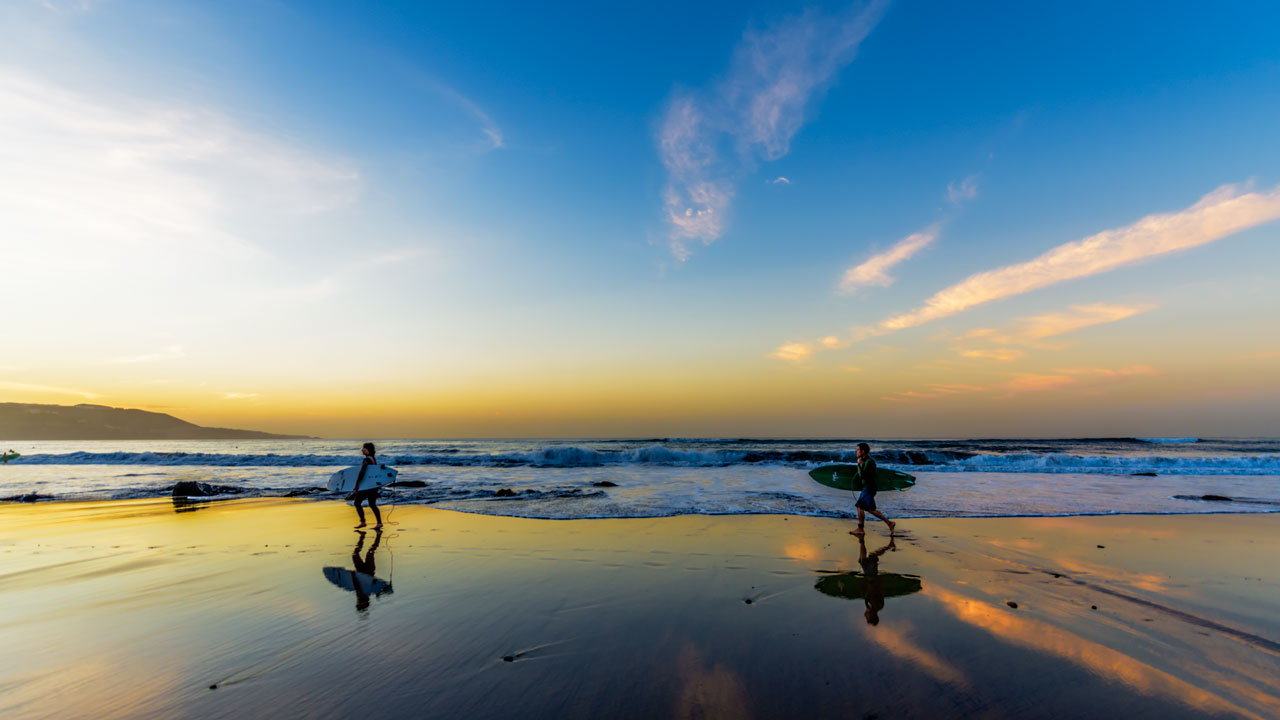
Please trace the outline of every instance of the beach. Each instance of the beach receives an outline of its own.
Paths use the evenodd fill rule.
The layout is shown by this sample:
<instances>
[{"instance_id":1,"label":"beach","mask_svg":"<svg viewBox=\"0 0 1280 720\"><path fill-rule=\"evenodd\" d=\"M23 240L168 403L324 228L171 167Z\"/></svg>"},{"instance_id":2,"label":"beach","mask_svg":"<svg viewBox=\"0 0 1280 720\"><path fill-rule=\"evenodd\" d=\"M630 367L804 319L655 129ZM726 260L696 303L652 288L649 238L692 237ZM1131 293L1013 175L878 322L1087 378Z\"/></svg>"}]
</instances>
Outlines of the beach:
<instances>
[{"instance_id":1,"label":"beach","mask_svg":"<svg viewBox=\"0 0 1280 720\"><path fill-rule=\"evenodd\" d=\"M892 546L882 525L869 520L864 555L848 520L788 514L556 520L488 516L417 505L394 506L385 533L353 533L354 512L341 502L267 498L190 503L154 499L0 505L1 615L0 714L7 718L418 717L1131 717L1274 717L1280 714L1280 580L1280 518L1273 514L1135 515L1099 517L933 518L904 520Z\"/></svg>"}]
</instances>

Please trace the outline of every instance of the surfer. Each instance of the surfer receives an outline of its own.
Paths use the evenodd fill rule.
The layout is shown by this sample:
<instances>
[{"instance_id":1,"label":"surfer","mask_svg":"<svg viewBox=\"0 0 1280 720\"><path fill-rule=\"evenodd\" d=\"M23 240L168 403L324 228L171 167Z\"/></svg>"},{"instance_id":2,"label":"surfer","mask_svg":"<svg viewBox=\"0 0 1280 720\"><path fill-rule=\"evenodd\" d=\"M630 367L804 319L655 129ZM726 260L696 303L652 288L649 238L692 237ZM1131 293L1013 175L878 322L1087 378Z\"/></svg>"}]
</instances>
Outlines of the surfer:
<instances>
[{"instance_id":1,"label":"surfer","mask_svg":"<svg viewBox=\"0 0 1280 720\"><path fill-rule=\"evenodd\" d=\"M876 463L869 455L869 446L866 442L862 442L857 445L857 459L858 475L863 488L855 504L857 509L858 523L856 529L849 532L860 537L864 534L865 514L869 513L881 520L888 526L891 536L893 536L896 524L885 516L882 512L878 511L875 503L876 487Z\"/></svg>"},{"instance_id":2,"label":"surfer","mask_svg":"<svg viewBox=\"0 0 1280 720\"><path fill-rule=\"evenodd\" d=\"M360 521L356 528L362 528L367 526L362 504L367 501L374 515L376 522L375 528L381 529L383 525L380 511L377 505L377 499L379 492L379 488L375 487L367 490L354 490L349 497L353 500ZM362 447L362 453L363 457L361 467L354 487L359 488L367 469L372 465L377 465L375 444L371 442L365 442Z\"/></svg>"}]
</instances>

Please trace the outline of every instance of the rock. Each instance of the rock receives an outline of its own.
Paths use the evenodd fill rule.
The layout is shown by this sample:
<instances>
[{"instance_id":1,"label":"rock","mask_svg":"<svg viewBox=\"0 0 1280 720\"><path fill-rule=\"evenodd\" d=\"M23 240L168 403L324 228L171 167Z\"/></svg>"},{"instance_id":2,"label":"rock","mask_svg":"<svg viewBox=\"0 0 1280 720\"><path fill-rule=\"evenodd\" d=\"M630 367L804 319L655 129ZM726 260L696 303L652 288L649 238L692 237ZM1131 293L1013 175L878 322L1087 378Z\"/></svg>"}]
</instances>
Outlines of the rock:
<instances>
[{"instance_id":1,"label":"rock","mask_svg":"<svg viewBox=\"0 0 1280 720\"><path fill-rule=\"evenodd\" d=\"M593 482L593 486L598 487L617 487L617 484L606 480Z\"/></svg>"},{"instance_id":2,"label":"rock","mask_svg":"<svg viewBox=\"0 0 1280 720\"><path fill-rule=\"evenodd\" d=\"M404 481L398 481L387 484L387 487L420 488L428 487L426 481L417 480L408 480Z\"/></svg>"},{"instance_id":3,"label":"rock","mask_svg":"<svg viewBox=\"0 0 1280 720\"><path fill-rule=\"evenodd\" d=\"M512 655L508 655L501 658L505 662L514 662L515 657Z\"/></svg>"},{"instance_id":4,"label":"rock","mask_svg":"<svg viewBox=\"0 0 1280 720\"><path fill-rule=\"evenodd\" d=\"M1129 475L1134 476L1156 477L1158 473L1152 472L1136 472Z\"/></svg>"},{"instance_id":5,"label":"rock","mask_svg":"<svg viewBox=\"0 0 1280 720\"><path fill-rule=\"evenodd\" d=\"M749 605L753 603L753 600L750 598L746 598L744 601L744 603Z\"/></svg>"},{"instance_id":6,"label":"rock","mask_svg":"<svg viewBox=\"0 0 1280 720\"><path fill-rule=\"evenodd\" d=\"M494 497L513 497L517 495L512 489L508 488L502 488L495 492Z\"/></svg>"},{"instance_id":7,"label":"rock","mask_svg":"<svg viewBox=\"0 0 1280 720\"><path fill-rule=\"evenodd\" d=\"M29 503L44 500L52 500L54 496L48 495L44 495L37 493L26 493L28 494L17 495L8 497L0 498L0 501L13 502L24 502Z\"/></svg>"},{"instance_id":8,"label":"rock","mask_svg":"<svg viewBox=\"0 0 1280 720\"><path fill-rule=\"evenodd\" d=\"M1091 609L1093 610L1097 610L1099 608L1095 605L1091 605Z\"/></svg>"},{"instance_id":9,"label":"rock","mask_svg":"<svg viewBox=\"0 0 1280 720\"><path fill-rule=\"evenodd\" d=\"M1100 544L1096 546L1100 549L1105 549L1105 546Z\"/></svg>"},{"instance_id":10,"label":"rock","mask_svg":"<svg viewBox=\"0 0 1280 720\"><path fill-rule=\"evenodd\" d=\"M1208 501L1228 502L1232 501L1232 498L1225 496L1212 494L1201 495L1200 499Z\"/></svg>"},{"instance_id":11,"label":"rock","mask_svg":"<svg viewBox=\"0 0 1280 720\"><path fill-rule=\"evenodd\" d=\"M1014 609L1018 608L1018 604L1016 602L1012 601L1007 601L1006 604L1009 607Z\"/></svg>"},{"instance_id":12,"label":"rock","mask_svg":"<svg viewBox=\"0 0 1280 720\"><path fill-rule=\"evenodd\" d=\"M172 497L207 497L215 495L234 494L243 493L244 489L232 486L222 486L192 481L179 481L172 489Z\"/></svg>"}]
</instances>

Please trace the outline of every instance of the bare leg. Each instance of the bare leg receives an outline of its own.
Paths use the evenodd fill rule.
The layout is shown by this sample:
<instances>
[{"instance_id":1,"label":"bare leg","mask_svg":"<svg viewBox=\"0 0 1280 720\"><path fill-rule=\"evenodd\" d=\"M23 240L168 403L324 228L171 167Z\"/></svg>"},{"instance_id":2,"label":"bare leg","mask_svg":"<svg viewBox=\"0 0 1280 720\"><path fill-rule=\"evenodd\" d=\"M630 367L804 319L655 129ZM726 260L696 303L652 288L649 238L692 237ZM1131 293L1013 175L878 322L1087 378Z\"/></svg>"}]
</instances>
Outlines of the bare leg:
<instances>
[{"instance_id":1,"label":"bare leg","mask_svg":"<svg viewBox=\"0 0 1280 720\"><path fill-rule=\"evenodd\" d=\"M889 527L891 536L894 534L896 523L890 520L881 512L877 510L871 510L871 514L879 519Z\"/></svg>"},{"instance_id":2,"label":"bare leg","mask_svg":"<svg viewBox=\"0 0 1280 720\"><path fill-rule=\"evenodd\" d=\"M858 524L855 530L850 533L861 537L865 532L864 528L865 518L865 512L862 507L857 507Z\"/></svg>"}]
</instances>

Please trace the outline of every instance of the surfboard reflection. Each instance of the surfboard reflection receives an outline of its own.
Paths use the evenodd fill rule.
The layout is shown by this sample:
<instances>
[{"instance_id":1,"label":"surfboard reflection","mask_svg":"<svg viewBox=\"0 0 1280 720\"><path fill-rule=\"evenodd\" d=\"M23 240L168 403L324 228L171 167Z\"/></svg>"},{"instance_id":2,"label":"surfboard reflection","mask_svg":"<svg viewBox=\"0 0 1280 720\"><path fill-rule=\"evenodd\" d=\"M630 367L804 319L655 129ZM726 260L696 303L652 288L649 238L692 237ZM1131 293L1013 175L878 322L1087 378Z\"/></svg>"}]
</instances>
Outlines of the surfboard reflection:
<instances>
[{"instance_id":1,"label":"surfboard reflection","mask_svg":"<svg viewBox=\"0 0 1280 720\"><path fill-rule=\"evenodd\" d=\"M859 536L859 561L861 572L840 573L819 578L815 584L815 589L824 594L851 600L863 599L866 606L864 616L870 625L878 624L880 611L884 609L885 598L907 595L920 591L922 587L920 577L916 575L879 572L879 559L887 551L896 549L893 538L883 547L871 553L867 552L865 540Z\"/></svg>"},{"instance_id":2,"label":"surfboard reflection","mask_svg":"<svg viewBox=\"0 0 1280 720\"><path fill-rule=\"evenodd\" d=\"M345 590L356 594L356 610L363 613L367 611L373 598L391 594L393 590L391 583L376 577L376 552L383 535L382 529L376 529L374 539L366 552L363 548L368 534L364 531L358 531L359 537L352 554L353 568L344 568L332 566L323 568L324 576L333 584Z\"/></svg>"}]
</instances>

